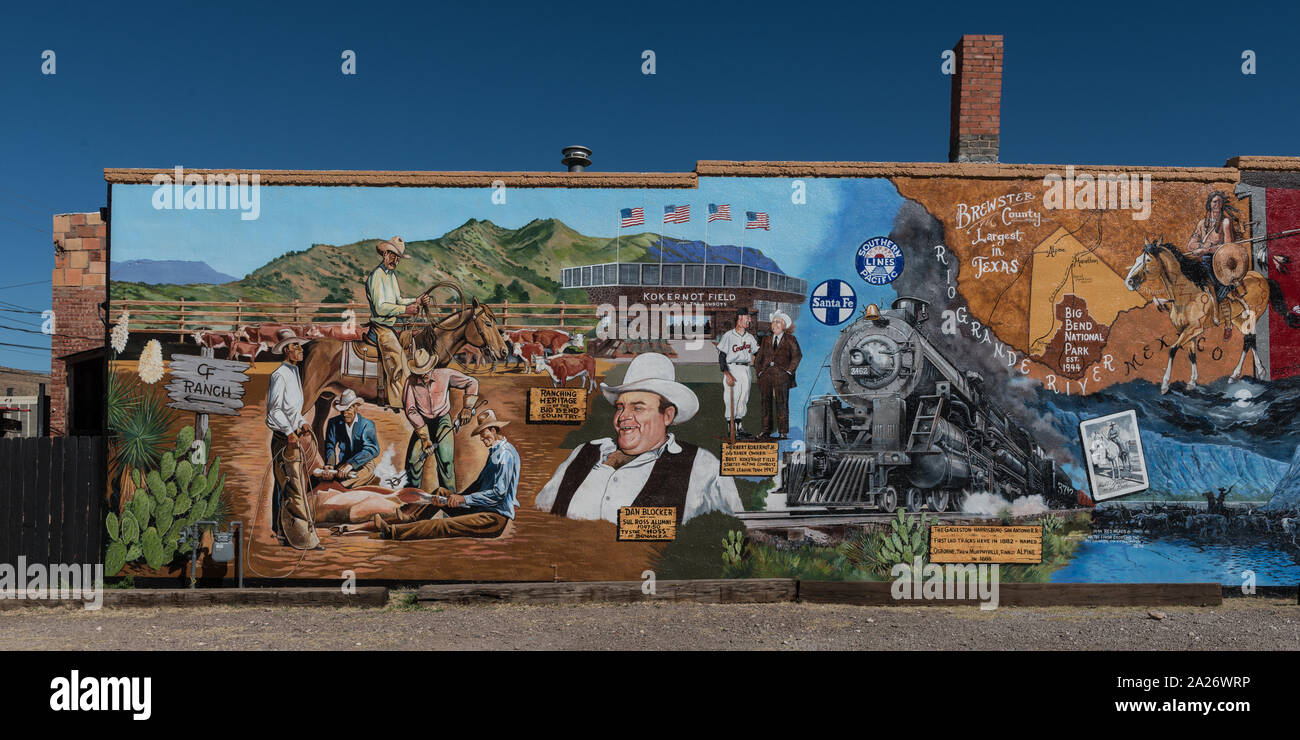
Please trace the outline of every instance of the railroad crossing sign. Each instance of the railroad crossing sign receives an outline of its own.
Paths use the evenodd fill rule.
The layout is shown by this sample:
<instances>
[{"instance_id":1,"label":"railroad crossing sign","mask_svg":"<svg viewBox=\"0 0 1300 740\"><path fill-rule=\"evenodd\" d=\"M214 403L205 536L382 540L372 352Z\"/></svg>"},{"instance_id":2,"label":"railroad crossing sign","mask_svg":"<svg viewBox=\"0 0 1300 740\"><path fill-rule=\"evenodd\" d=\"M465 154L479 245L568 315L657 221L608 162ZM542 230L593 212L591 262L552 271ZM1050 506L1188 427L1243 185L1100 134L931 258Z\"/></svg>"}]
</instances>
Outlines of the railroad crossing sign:
<instances>
[{"instance_id":1,"label":"railroad crossing sign","mask_svg":"<svg viewBox=\"0 0 1300 740\"><path fill-rule=\"evenodd\" d=\"M243 372L249 368L248 363L191 355L172 355L170 367L172 380L166 387L171 401L169 407L201 414L237 415L243 406L244 385L250 378Z\"/></svg>"}]
</instances>

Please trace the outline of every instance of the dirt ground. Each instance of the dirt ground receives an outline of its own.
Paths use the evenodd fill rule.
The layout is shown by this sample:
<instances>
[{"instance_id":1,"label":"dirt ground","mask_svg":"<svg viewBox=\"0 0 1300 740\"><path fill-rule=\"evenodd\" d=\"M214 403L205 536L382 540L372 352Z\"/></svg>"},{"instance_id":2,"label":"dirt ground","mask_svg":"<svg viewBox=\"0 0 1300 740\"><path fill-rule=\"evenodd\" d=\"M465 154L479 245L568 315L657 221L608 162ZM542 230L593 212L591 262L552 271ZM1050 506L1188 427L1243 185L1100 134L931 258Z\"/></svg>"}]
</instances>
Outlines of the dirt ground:
<instances>
[{"instance_id":1,"label":"dirt ground","mask_svg":"<svg viewBox=\"0 0 1300 740\"><path fill-rule=\"evenodd\" d=\"M711 605L682 603L552 606L503 605L411 607L399 592L385 609L224 607L194 608L123 608L94 611L40 607L0 611L0 650L829 650L1300 650L1300 607L1292 600L1257 598L1231 599L1219 607L1165 607L1163 620L1153 619L1146 608L1001 608L987 613L974 607L865 607L787 603L767 605Z\"/></svg>"},{"instance_id":2,"label":"dirt ground","mask_svg":"<svg viewBox=\"0 0 1300 740\"><path fill-rule=\"evenodd\" d=\"M270 431L265 424L265 397L270 375L279 363L264 360L248 371L244 408L238 416L211 416L212 456L220 456L227 476L225 494L237 518L250 523L247 574L260 577L340 579L348 569L359 577L376 576L403 579L552 580L559 566L561 576L577 576L592 580L636 580L657 551L653 544L618 542L614 523L570 520L535 509L535 497L571 449L563 443L576 426L526 423L526 400L528 387L552 387L548 376L503 369L477 374L481 392L499 418L512 422L504 431L522 458L516 519L498 539L460 539L395 542L364 536L330 537L327 524L317 527L324 550L304 552L280 545L270 532L272 482L269 464ZM375 422L380 448L400 470L411 431L405 417L366 402L360 413ZM486 459L486 451L465 428L455 437L455 465L460 489L472 482ZM227 575L224 564L205 562L205 576ZM122 574L156 575L141 563L126 567ZM599 361L598 381L607 376L612 363ZM136 362L118 362L118 371L134 371ZM452 390L453 409L461 408L461 391ZM607 403L592 396L589 405Z\"/></svg>"}]
</instances>

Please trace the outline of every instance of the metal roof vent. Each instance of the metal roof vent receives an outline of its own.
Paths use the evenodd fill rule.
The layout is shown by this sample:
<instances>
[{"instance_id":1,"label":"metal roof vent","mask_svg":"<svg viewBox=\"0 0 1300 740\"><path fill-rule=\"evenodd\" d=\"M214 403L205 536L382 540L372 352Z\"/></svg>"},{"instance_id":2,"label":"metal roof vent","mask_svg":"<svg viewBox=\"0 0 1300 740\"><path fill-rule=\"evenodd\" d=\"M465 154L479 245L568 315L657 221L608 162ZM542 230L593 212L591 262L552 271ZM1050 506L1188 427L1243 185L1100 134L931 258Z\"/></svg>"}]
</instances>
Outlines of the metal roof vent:
<instances>
[{"instance_id":1,"label":"metal roof vent","mask_svg":"<svg viewBox=\"0 0 1300 740\"><path fill-rule=\"evenodd\" d=\"M588 147L574 145L566 147L561 151L564 155L562 162L570 172L581 172L592 163L590 157L592 151Z\"/></svg>"}]
</instances>

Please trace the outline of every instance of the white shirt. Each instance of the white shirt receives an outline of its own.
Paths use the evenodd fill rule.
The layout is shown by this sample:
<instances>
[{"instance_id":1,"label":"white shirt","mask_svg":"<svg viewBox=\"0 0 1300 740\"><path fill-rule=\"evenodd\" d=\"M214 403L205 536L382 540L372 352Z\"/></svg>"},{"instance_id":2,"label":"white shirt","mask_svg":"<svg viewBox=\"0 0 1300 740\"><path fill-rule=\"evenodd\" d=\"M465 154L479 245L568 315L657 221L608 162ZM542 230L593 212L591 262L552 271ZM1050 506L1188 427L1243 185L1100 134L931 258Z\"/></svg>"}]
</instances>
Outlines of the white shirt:
<instances>
[{"instance_id":1,"label":"white shirt","mask_svg":"<svg viewBox=\"0 0 1300 740\"><path fill-rule=\"evenodd\" d=\"M718 341L716 346L719 351L726 355L726 364L751 363L753 356L757 351L759 344L755 337L746 331L739 331L732 329L725 333Z\"/></svg>"},{"instance_id":2,"label":"white shirt","mask_svg":"<svg viewBox=\"0 0 1300 740\"><path fill-rule=\"evenodd\" d=\"M301 411L303 404L303 392L299 367L283 361L280 366L272 373L267 394L266 424L269 428L286 436L295 432L305 424Z\"/></svg>"},{"instance_id":3,"label":"white shirt","mask_svg":"<svg viewBox=\"0 0 1300 740\"><path fill-rule=\"evenodd\" d=\"M646 483L655 463L665 450L676 454L682 451L671 432L663 444L632 459L616 470L605 464L605 459L618 448L613 438L603 438L591 442L600 445L599 461L575 491L568 508L567 517L577 519L602 519L617 523L619 508L632 505ZM683 524L694 516L712 511L735 513L744 509L732 478L719 476L720 463L714 455L699 447L691 470L682 520ZM562 480L569 466L583 449L584 445L576 448L556 470L553 476L537 496L536 507L549 512L554 505Z\"/></svg>"}]
</instances>

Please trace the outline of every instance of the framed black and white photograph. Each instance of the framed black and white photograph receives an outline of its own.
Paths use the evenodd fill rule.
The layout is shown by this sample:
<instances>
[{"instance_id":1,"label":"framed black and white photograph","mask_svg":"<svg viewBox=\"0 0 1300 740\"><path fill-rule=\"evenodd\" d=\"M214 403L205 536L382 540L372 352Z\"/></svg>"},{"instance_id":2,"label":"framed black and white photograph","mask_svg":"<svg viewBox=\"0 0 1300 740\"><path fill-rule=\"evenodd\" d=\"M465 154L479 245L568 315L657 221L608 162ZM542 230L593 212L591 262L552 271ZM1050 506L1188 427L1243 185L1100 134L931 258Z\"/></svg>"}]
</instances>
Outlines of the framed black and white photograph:
<instances>
[{"instance_id":1,"label":"framed black and white photograph","mask_svg":"<svg viewBox=\"0 0 1300 740\"><path fill-rule=\"evenodd\" d=\"M1147 490L1150 484L1135 410L1129 410L1082 421L1079 426L1082 445L1087 468L1091 495L1094 501L1101 501Z\"/></svg>"}]
</instances>

